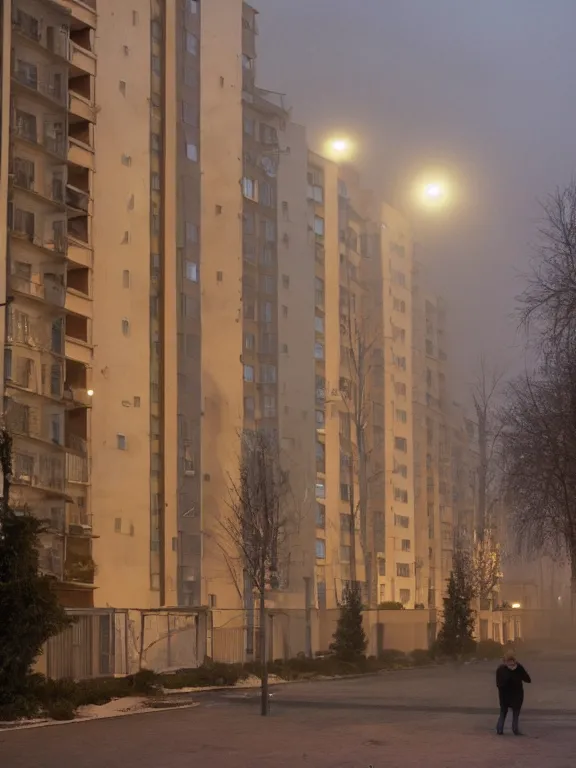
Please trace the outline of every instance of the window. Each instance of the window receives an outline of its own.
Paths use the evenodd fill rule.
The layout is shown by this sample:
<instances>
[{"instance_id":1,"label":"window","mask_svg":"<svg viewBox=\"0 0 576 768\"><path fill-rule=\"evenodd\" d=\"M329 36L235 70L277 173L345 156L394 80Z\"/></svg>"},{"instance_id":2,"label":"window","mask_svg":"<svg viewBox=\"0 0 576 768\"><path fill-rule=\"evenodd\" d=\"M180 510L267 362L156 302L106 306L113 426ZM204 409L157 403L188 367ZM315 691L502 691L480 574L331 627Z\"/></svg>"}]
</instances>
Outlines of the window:
<instances>
[{"instance_id":1,"label":"window","mask_svg":"<svg viewBox=\"0 0 576 768\"><path fill-rule=\"evenodd\" d=\"M317 305L322 306L324 305L324 282L321 278L315 277L315 301Z\"/></svg>"},{"instance_id":2,"label":"window","mask_svg":"<svg viewBox=\"0 0 576 768\"><path fill-rule=\"evenodd\" d=\"M288 289L290 286L290 279L288 275L282 275L282 282L283 288Z\"/></svg>"},{"instance_id":3,"label":"window","mask_svg":"<svg viewBox=\"0 0 576 768\"><path fill-rule=\"evenodd\" d=\"M326 515L324 505L317 503L316 508L316 527L321 529L325 529L326 525Z\"/></svg>"},{"instance_id":4,"label":"window","mask_svg":"<svg viewBox=\"0 0 576 768\"><path fill-rule=\"evenodd\" d=\"M317 428L324 428L325 424L325 415L324 411L319 410L315 410L315 417Z\"/></svg>"},{"instance_id":5,"label":"window","mask_svg":"<svg viewBox=\"0 0 576 768\"><path fill-rule=\"evenodd\" d=\"M242 181L242 188L244 197L253 201L257 201L258 193L258 181L247 177L244 177Z\"/></svg>"},{"instance_id":6,"label":"window","mask_svg":"<svg viewBox=\"0 0 576 768\"><path fill-rule=\"evenodd\" d=\"M62 378L62 370L60 364L56 364L51 366L50 381L50 394L55 397L60 397L62 393L62 386L61 382Z\"/></svg>"},{"instance_id":7,"label":"window","mask_svg":"<svg viewBox=\"0 0 576 768\"><path fill-rule=\"evenodd\" d=\"M394 518L395 525L398 527L405 528L409 528L409 517L402 515L395 515Z\"/></svg>"},{"instance_id":8,"label":"window","mask_svg":"<svg viewBox=\"0 0 576 768\"><path fill-rule=\"evenodd\" d=\"M326 498L326 494L325 485L323 482L316 482L316 487L315 491L316 495L317 498L324 499Z\"/></svg>"},{"instance_id":9,"label":"window","mask_svg":"<svg viewBox=\"0 0 576 768\"><path fill-rule=\"evenodd\" d=\"M405 301L394 298L393 304L394 310L399 312L403 314L405 313L406 309Z\"/></svg>"},{"instance_id":10,"label":"window","mask_svg":"<svg viewBox=\"0 0 576 768\"><path fill-rule=\"evenodd\" d=\"M243 53L242 58L242 65L243 69L249 71L253 69L254 65L254 59Z\"/></svg>"},{"instance_id":11,"label":"window","mask_svg":"<svg viewBox=\"0 0 576 768\"><path fill-rule=\"evenodd\" d=\"M396 285L403 287L407 286L406 285L406 277L404 273L396 270L392 270L392 282Z\"/></svg>"},{"instance_id":12,"label":"window","mask_svg":"<svg viewBox=\"0 0 576 768\"><path fill-rule=\"evenodd\" d=\"M403 539L401 542L401 547L402 551L406 552L410 552L411 550L411 541L408 539Z\"/></svg>"},{"instance_id":13,"label":"window","mask_svg":"<svg viewBox=\"0 0 576 768\"><path fill-rule=\"evenodd\" d=\"M392 325L393 333L393 340L402 342L400 343L405 343L406 337L406 333L405 329Z\"/></svg>"},{"instance_id":14,"label":"window","mask_svg":"<svg viewBox=\"0 0 576 768\"><path fill-rule=\"evenodd\" d=\"M262 302L261 305L260 321L269 323L272 322L272 302Z\"/></svg>"},{"instance_id":15,"label":"window","mask_svg":"<svg viewBox=\"0 0 576 768\"><path fill-rule=\"evenodd\" d=\"M349 501L350 499L350 485L346 483L340 483L340 499L343 501Z\"/></svg>"},{"instance_id":16,"label":"window","mask_svg":"<svg viewBox=\"0 0 576 768\"><path fill-rule=\"evenodd\" d=\"M185 260L185 274L187 279L193 282L198 282L198 267L196 263L191 261Z\"/></svg>"},{"instance_id":17,"label":"window","mask_svg":"<svg viewBox=\"0 0 576 768\"><path fill-rule=\"evenodd\" d=\"M124 318L122 321L122 332L124 336L129 336L130 332L130 324L128 319Z\"/></svg>"},{"instance_id":18,"label":"window","mask_svg":"<svg viewBox=\"0 0 576 768\"><path fill-rule=\"evenodd\" d=\"M187 11L191 14L197 14L198 12L198 0L187 0L186 7Z\"/></svg>"},{"instance_id":19,"label":"window","mask_svg":"<svg viewBox=\"0 0 576 768\"><path fill-rule=\"evenodd\" d=\"M261 290L265 293L269 294L273 294L275 289L275 281L273 277L269 275L262 275L261 278Z\"/></svg>"},{"instance_id":20,"label":"window","mask_svg":"<svg viewBox=\"0 0 576 768\"><path fill-rule=\"evenodd\" d=\"M393 362L395 366L404 371L406 370L406 357L402 356L393 355Z\"/></svg>"},{"instance_id":21,"label":"window","mask_svg":"<svg viewBox=\"0 0 576 768\"><path fill-rule=\"evenodd\" d=\"M272 384L276 383L276 366L269 364L264 364L260 366L260 382L263 383Z\"/></svg>"},{"instance_id":22,"label":"window","mask_svg":"<svg viewBox=\"0 0 576 768\"><path fill-rule=\"evenodd\" d=\"M117 437L117 448L124 451L127 450L127 439L125 435L118 432Z\"/></svg>"},{"instance_id":23,"label":"window","mask_svg":"<svg viewBox=\"0 0 576 768\"><path fill-rule=\"evenodd\" d=\"M288 344L284 343L281 346L281 352L284 354L288 354L289 349Z\"/></svg>"},{"instance_id":24,"label":"window","mask_svg":"<svg viewBox=\"0 0 576 768\"><path fill-rule=\"evenodd\" d=\"M254 135L255 129L255 120L252 118L244 118L243 125L243 130L246 135Z\"/></svg>"},{"instance_id":25,"label":"window","mask_svg":"<svg viewBox=\"0 0 576 768\"><path fill-rule=\"evenodd\" d=\"M266 242L276 242L276 226L275 222L267 219L264 223L264 238Z\"/></svg>"},{"instance_id":26,"label":"window","mask_svg":"<svg viewBox=\"0 0 576 768\"><path fill-rule=\"evenodd\" d=\"M318 580L317 584L318 610L326 610L326 582Z\"/></svg>"},{"instance_id":27,"label":"window","mask_svg":"<svg viewBox=\"0 0 576 768\"><path fill-rule=\"evenodd\" d=\"M347 186L345 181L339 178L338 183L338 193L339 197L346 199L348 196Z\"/></svg>"},{"instance_id":28,"label":"window","mask_svg":"<svg viewBox=\"0 0 576 768\"><path fill-rule=\"evenodd\" d=\"M260 204L269 207L275 207L275 200L274 189L270 184L266 182L262 182L259 186L259 200Z\"/></svg>"},{"instance_id":29,"label":"window","mask_svg":"<svg viewBox=\"0 0 576 768\"><path fill-rule=\"evenodd\" d=\"M244 412L247 418L254 418L255 412L255 401L254 397L244 397Z\"/></svg>"},{"instance_id":30,"label":"window","mask_svg":"<svg viewBox=\"0 0 576 768\"><path fill-rule=\"evenodd\" d=\"M317 236L323 237L325 232L325 223L323 218L318 216L314 216L314 231Z\"/></svg>"},{"instance_id":31,"label":"window","mask_svg":"<svg viewBox=\"0 0 576 768\"><path fill-rule=\"evenodd\" d=\"M315 346L315 352L314 352L316 360L324 360L324 345L316 341Z\"/></svg>"},{"instance_id":32,"label":"window","mask_svg":"<svg viewBox=\"0 0 576 768\"><path fill-rule=\"evenodd\" d=\"M244 381L249 382L253 382L254 380L254 367L249 365L244 365Z\"/></svg>"},{"instance_id":33,"label":"window","mask_svg":"<svg viewBox=\"0 0 576 768\"><path fill-rule=\"evenodd\" d=\"M255 348L255 335L252 333L245 333L244 336L244 348L248 350L254 350Z\"/></svg>"},{"instance_id":34,"label":"window","mask_svg":"<svg viewBox=\"0 0 576 768\"><path fill-rule=\"evenodd\" d=\"M386 576L386 561L384 558L380 558L379 560L378 558L378 572L379 576L384 577Z\"/></svg>"},{"instance_id":35,"label":"window","mask_svg":"<svg viewBox=\"0 0 576 768\"><path fill-rule=\"evenodd\" d=\"M130 271L128 270L123 270L122 281L123 288L129 288L130 286Z\"/></svg>"},{"instance_id":36,"label":"window","mask_svg":"<svg viewBox=\"0 0 576 768\"><path fill-rule=\"evenodd\" d=\"M245 319L254 320L255 318L255 305L253 301L243 301L243 316Z\"/></svg>"},{"instance_id":37,"label":"window","mask_svg":"<svg viewBox=\"0 0 576 768\"><path fill-rule=\"evenodd\" d=\"M308 190L307 194L309 199L313 200L321 205L323 202L323 190L322 186L313 184L308 184Z\"/></svg>"},{"instance_id":38,"label":"window","mask_svg":"<svg viewBox=\"0 0 576 768\"><path fill-rule=\"evenodd\" d=\"M152 70L155 74L160 75L161 75L161 58L155 55L152 55Z\"/></svg>"},{"instance_id":39,"label":"window","mask_svg":"<svg viewBox=\"0 0 576 768\"><path fill-rule=\"evenodd\" d=\"M187 158L193 162L197 162L198 158L198 153L197 146L192 143L186 143L186 150Z\"/></svg>"},{"instance_id":40,"label":"window","mask_svg":"<svg viewBox=\"0 0 576 768\"><path fill-rule=\"evenodd\" d=\"M276 400L275 396L271 395L264 395L263 400L263 414L264 418L274 418L276 415Z\"/></svg>"},{"instance_id":41,"label":"window","mask_svg":"<svg viewBox=\"0 0 576 768\"><path fill-rule=\"evenodd\" d=\"M322 539L316 539L315 552L316 550L316 559L326 559L326 542Z\"/></svg>"},{"instance_id":42,"label":"window","mask_svg":"<svg viewBox=\"0 0 576 768\"><path fill-rule=\"evenodd\" d=\"M404 605L405 605L410 602L411 598L411 593L409 589L400 589L399 592L400 602Z\"/></svg>"},{"instance_id":43,"label":"window","mask_svg":"<svg viewBox=\"0 0 576 768\"><path fill-rule=\"evenodd\" d=\"M194 297L186 294L181 294L181 313L183 317L197 318L199 315L199 304L198 299Z\"/></svg>"},{"instance_id":44,"label":"window","mask_svg":"<svg viewBox=\"0 0 576 768\"><path fill-rule=\"evenodd\" d=\"M186 241L190 243L198 243L198 229L197 225L191 222L187 221L185 225L185 231Z\"/></svg>"},{"instance_id":45,"label":"window","mask_svg":"<svg viewBox=\"0 0 576 768\"><path fill-rule=\"evenodd\" d=\"M394 497L395 501L398 501L403 503L407 503L408 501L408 493L405 489L394 488Z\"/></svg>"},{"instance_id":46,"label":"window","mask_svg":"<svg viewBox=\"0 0 576 768\"><path fill-rule=\"evenodd\" d=\"M276 144L278 139L277 134L276 128L265 123L260 123L260 141L265 144Z\"/></svg>"},{"instance_id":47,"label":"window","mask_svg":"<svg viewBox=\"0 0 576 768\"><path fill-rule=\"evenodd\" d=\"M266 333L262 333L260 339L260 352L264 354L274 354L276 350L276 338L275 334Z\"/></svg>"},{"instance_id":48,"label":"window","mask_svg":"<svg viewBox=\"0 0 576 768\"><path fill-rule=\"evenodd\" d=\"M410 564L406 563L397 563L397 576L405 578L410 577Z\"/></svg>"},{"instance_id":49,"label":"window","mask_svg":"<svg viewBox=\"0 0 576 768\"><path fill-rule=\"evenodd\" d=\"M407 465L403 464L397 464L396 462L395 466L394 471L398 474L405 478L407 478L408 474L408 469Z\"/></svg>"},{"instance_id":50,"label":"window","mask_svg":"<svg viewBox=\"0 0 576 768\"><path fill-rule=\"evenodd\" d=\"M345 563L349 563L351 559L351 545L340 545L340 558L341 562Z\"/></svg>"},{"instance_id":51,"label":"window","mask_svg":"<svg viewBox=\"0 0 576 768\"><path fill-rule=\"evenodd\" d=\"M197 111L194 105L182 100L182 121L188 125L194 126L198 126L198 118Z\"/></svg>"},{"instance_id":52,"label":"window","mask_svg":"<svg viewBox=\"0 0 576 768\"><path fill-rule=\"evenodd\" d=\"M396 450L398 450L402 452L407 452L407 442L406 438L400 437L396 437L394 441L394 445Z\"/></svg>"},{"instance_id":53,"label":"window","mask_svg":"<svg viewBox=\"0 0 576 768\"><path fill-rule=\"evenodd\" d=\"M325 328L324 317L320 316L315 316L315 328L316 332L323 333Z\"/></svg>"},{"instance_id":54,"label":"window","mask_svg":"<svg viewBox=\"0 0 576 768\"><path fill-rule=\"evenodd\" d=\"M405 410L401 409L396 409L396 420L402 423L407 423L407 413Z\"/></svg>"},{"instance_id":55,"label":"window","mask_svg":"<svg viewBox=\"0 0 576 768\"><path fill-rule=\"evenodd\" d=\"M186 34L186 48L187 52L193 55L197 55L198 49L198 40L196 36L188 32Z\"/></svg>"},{"instance_id":56,"label":"window","mask_svg":"<svg viewBox=\"0 0 576 768\"><path fill-rule=\"evenodd\" d=\"M406 397L407 391L407 385L404 383L395 382L395 391L397 396L402 397Z\"/></svg>"}]
</instances>

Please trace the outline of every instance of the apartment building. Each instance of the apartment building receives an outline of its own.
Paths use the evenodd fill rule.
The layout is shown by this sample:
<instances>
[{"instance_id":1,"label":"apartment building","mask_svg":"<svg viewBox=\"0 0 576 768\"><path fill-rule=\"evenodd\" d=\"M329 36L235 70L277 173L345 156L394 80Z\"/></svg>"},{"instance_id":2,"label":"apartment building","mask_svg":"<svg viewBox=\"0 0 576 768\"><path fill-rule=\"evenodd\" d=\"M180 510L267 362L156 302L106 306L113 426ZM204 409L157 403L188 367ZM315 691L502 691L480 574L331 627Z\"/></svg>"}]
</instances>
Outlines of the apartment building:
<instances>
[{"instance_id":1,"label":"apartment building","mask_svg":"<svg viewBox=\"0 0 576 768\"><path fill-rule=\"evenodd\" d=\"M452 472L450 403L447 391L446 310L442 300L427 291L422 267L418 266L414 271L413 290L413 349L414 383L413 391L415 464L414 482L416 535L416 603L429 608L442 608L446 585L451 570L454 546L454 525L452 509Z\"/></svg>"},{"instance_id":2,"label":"apartment building","mask_svg":"<svg viewBox=\"0 0 576 768\"><path fill-rule=\"evenodd\" d=\"M408 223L399 212L386 203L375 212L370 257L365 262L365 272L370 284L370 302L372 317L377 318L378 330L372 355L373 407L372 487L370 492L374 533L374 547L378 566L377 589L377 603L399 602L407 608L413 608L416 601L416 564L414 483L413 479L414 459L412 395L413 383L412 336L412 292L413 244Z\"/></svg>"},{"instance_id":3,"label":"apartment building","mask_svg":"<svg viewBox=\"0 0 576 768\"><path fill-rule=\"evenodd\" d=\"M108 0L15 0L2 5L2 129L0 191L0 237L7 243L5 264L0 271L0 298L10 302L0 330L6 341L2 359L7 423L14 436L13 505L50 522L41 549L41 568L55 577L59 594L66 605L150 606L240 603L218 539L230 475L238 461L239 433L243 423L242 330L241 316L242 238L243 50L250 42L241 0L201 5L195 0L137 0L125 6Z\"/></svg>"}]
</instances>

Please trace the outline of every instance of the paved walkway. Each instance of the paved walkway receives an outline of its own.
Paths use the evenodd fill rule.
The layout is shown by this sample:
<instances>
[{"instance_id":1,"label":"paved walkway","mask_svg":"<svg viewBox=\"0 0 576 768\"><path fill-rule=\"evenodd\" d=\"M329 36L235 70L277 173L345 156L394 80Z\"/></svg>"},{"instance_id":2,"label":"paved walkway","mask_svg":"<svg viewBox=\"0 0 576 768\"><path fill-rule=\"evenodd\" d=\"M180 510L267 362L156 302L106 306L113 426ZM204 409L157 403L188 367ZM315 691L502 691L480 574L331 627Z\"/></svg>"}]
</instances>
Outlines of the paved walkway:
<instances>
[{"instance_id":1,"label":"paved walkway","mask_svg":"<svg viewBox=\"0 0 576 768\"><path fill-rule=\"evenodd\" d=\"M303 765L318 768L437 768L487 768L498 764L510 768L574 768L574 734L576 726L576 659L525 662L535 682L527 692L526 707L522 724L526 737L495 736L495 694L492 664L404 671L361 679L274 687L271 717L265 720L258 716L257 697L251 692L197 696L202 705L194 709L159 713L16 732L0 732L0 763L11 768L144 768L181 768L206 765L214 768L292 768Z\"/></svg>"}]
</instances>

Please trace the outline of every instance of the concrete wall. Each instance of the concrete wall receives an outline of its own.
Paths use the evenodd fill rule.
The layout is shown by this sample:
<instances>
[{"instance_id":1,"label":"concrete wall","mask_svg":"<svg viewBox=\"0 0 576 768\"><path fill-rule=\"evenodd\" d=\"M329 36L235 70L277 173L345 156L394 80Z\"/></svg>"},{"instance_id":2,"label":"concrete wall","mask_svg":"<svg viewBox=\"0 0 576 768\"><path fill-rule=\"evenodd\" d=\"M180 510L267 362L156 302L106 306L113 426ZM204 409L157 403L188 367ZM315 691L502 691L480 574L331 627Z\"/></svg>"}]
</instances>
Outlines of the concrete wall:
<instances>
[{"instance_id":1,"label":"concrete wall","mask_svg":"<svg viewBox=\"0 0 576 768\"><path fill-rule=\"evenodd\" d=\"M203 3L201 22L201 157L202 327L202 458L202 602L207 604L209 595L214 595L217 605L232 607L242 604L229 566L235 567L236 554L221 524L230 513L227 503L230 478L237 476L243 410L241 281L242 277L242 75L241 60L242 38L242 0L220 0L219 3ZM223 550L231 555L228 559L223 556Z\"/></svg>"},{"instance_id":2,"label":"concrete wall","mask_svg":"<svg viewBox=\"0 0 576 768\"><path fill-rule=\"evenodd\" d=\"M92 474L94 521L94 559L97 565L96 606L150 606L158 604L159 594L150 589L150 268L150 0L136 0L127 6L106 0L99 4L97 39L98 69L96 80L96 101L99 108L95 139L94 218L93 231L94 253L93 387ZM118 434L126 437L126 451L118 448ZM124 270L129 270L129 288L123 281ZM123 320L129 323L128 333L123 333Z\"/></svg>"}]
</instances>

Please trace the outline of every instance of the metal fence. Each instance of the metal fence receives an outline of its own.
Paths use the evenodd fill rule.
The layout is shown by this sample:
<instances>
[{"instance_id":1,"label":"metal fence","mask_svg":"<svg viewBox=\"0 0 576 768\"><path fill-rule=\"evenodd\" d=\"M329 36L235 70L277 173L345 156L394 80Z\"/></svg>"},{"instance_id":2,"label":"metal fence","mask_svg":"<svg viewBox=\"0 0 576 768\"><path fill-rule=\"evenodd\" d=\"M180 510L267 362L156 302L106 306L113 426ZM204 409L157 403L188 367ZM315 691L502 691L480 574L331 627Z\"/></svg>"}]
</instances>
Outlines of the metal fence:
<instances>
[{"instance_id":1,"label":"metal fence","mask_svg":"<svg viewBox=\"0 0 576 768\"><path fill-rule=\"evenodd\" d=\"M259 611L208 609L134 610L88 609L69 611L78 620L64 632L48 641L39 668L52 678L72 677L76 679L131 674L143 668L161 671L200 666L207 657L219 662L240 663L260 658L259 635L260 620ZM573 648L576 643L576 633L568 615L559 611L511 611L478 611L476 631L477 639L492 639L503 643L523 640L528 647L547 648L564 644ZM338 620L339 610L295 609L281 610L275 609L266 611L268 647L268 659L288 659L303 654L307 656L328 651ZM435 639L440 620L435 611L421 610L389 611L376 609L364 611L364 627L368 643L366 654L377 655L388 648L408 652L420 648L428 648Z\"/></svg>"}]
</instances>

